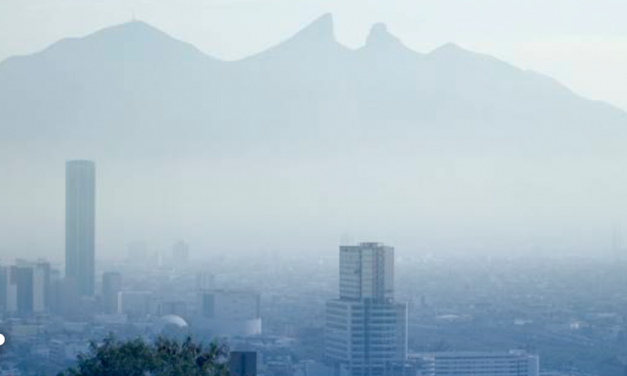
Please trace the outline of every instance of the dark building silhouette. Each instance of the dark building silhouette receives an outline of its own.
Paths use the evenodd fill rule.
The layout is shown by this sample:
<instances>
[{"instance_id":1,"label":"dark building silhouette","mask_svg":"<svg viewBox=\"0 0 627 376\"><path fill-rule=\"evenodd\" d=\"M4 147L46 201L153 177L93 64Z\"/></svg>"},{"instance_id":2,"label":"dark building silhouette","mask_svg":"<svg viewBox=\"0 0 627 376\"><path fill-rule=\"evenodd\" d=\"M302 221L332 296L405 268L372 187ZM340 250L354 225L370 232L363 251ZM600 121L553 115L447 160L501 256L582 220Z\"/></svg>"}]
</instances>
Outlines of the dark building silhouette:
<instances>
[{"instance_id":1,"label":"dark building silhouette","mask_svg":"<svg viewBox=\"0 0 627 376\"><path fill-rule=\"evenodd\" d=\"M39 261L35 263L17 260L16 264L6 269L4 274L5 278L5 288L4 299L7 311L21 315L29 315L35 313L42 313L49 310L50 296L50 265L44 261Z\"/></svg>"},{"instance_id":2,"label":"dark building silhouette","mask_svg":"<svg viewBox=\"0 0 627 376\"><path fill-rule=\"evenodd\" d=\"M34 285L33 280L34 276L32 267L14 266L12 269L11 277L16 287L17 295L16 293L17 311L20 314L29 314L33 312L33 291Z\"/></svg>"},{"instance_id":3,"label":"dark building silhouette","mask_svg":"<svg viewBox=\"0 0 627 376\"><path fill-rule=\"evenodd\" d=\"M231 376L257 376L257 353L255 352L234 351L230 353L229 369Z\"/></svg>"}]
</instances>

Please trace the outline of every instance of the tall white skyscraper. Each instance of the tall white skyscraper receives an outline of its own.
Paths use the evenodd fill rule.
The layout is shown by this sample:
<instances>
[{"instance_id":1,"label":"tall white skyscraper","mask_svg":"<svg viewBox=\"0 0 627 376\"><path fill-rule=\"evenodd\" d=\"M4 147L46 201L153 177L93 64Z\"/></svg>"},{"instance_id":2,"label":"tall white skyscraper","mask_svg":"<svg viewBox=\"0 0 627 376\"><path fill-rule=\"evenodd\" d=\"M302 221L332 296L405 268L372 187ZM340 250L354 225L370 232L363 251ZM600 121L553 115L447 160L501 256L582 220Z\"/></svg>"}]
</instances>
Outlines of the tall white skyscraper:
<instances>
[{"instance_id":1,"label":"tall white skyscraper","mask_svg":"<svg viewBox=\"0 0 627 376\"><path fill-rule=\"evenodd\" d=\"M65 258L66 264L66 276L75 280L78 288L79 294L85 296L90 296L94 295L95 275L95 166L93 161L79 160L66 162L66 250Z\"/></svg>"},{"instance_id":2,"label":"tall white skyscraper","mask_svg":"<svg viewBox=\"0 0 627 376\"><path fill-rule=\"evenodd\" d=\"M326 311L325 350L326 361L335 368L338 374L347 374L353 376L375 376L384 375L389 364L407 360L407 304L394 302L394 249L378 243L363 243L356 246L340 246L340 298L328 301Z\"/></svg>"}]
</instances>

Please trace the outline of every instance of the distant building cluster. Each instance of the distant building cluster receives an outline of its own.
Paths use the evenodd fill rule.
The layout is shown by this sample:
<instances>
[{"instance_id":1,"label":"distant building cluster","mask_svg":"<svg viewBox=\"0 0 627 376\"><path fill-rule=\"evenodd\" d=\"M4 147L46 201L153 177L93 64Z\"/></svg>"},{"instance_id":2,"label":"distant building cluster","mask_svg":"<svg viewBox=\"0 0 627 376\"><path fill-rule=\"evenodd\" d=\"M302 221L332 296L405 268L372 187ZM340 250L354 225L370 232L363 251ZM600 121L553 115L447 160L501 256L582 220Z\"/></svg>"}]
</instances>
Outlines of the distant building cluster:
<instances>
[{"instance_id":1,"label":"distant building cluster","mask_svg":"<svg viewBox=\"0 0 627 376\"><path fill-rule=\"evenodd\" d=\"M182 340L190 336L201 341L219 340L227 342L232 351L229 368L233 376L541 376L539 356L532 351L501 349L497 351L458 351L454 349L412 349L412 332L422 328L439 330L448 326L469 326L470 316L454 311L434 311L425 296L407 301L398 298L395 249L387 245L372 242L339 246L339 260L305 259L301 261L304 269L313 271L311 275L300 275L269 258L247 264L240 259L222 259L213 266L190 263L190 245L183 240L175 241L169 251L155 251L142 242L134 242L129 246L127 258L115 261L96 260L96 182L95 163L88 161L69 161L66 166L66 241L64 265L55 265L45 260L28 261L19 259L0 266L0 329L7 341L0 351L0 376L25 376L55 373L73 363L79 353L87 351L88 340L99 340L112 333L122 339L168 337ZM563 330L578 333L591 328L587 321L571 321ZM618 317L606 314L594 318L615 330ZM471 310L490 311L492 302L472 301ZM512 325L522 327L534 324L532 318L513 319Z\"/></svg>"}]
</instances>

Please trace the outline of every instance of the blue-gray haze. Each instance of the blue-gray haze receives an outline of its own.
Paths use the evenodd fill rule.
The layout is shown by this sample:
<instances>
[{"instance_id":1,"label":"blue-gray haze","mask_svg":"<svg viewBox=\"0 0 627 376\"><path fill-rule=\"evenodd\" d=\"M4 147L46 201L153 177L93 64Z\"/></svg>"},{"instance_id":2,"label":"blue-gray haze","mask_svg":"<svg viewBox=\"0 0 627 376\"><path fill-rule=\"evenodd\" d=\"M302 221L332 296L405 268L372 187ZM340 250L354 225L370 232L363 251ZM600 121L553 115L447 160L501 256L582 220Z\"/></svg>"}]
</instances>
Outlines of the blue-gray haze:
<instances>
[{"instance_id":1,"label":"blue-gray haze","mask_svg":"<svg viewBox=\"0 0 627 376\"><path fill-rule=\"evenodd\" d=\"M400 249L430 252L609 252L611 232L625 212L627 113L608 104L585 99L550 77L448 44L427 53L415 52L377 23L361 48L348 48L335 40L332 17L325 15L291 38L254 56L231 62L219 60L144 23L133 22L111 27L83 38L63 40L34 55L11 58L0 64L0 177L0 233L4 256L17 251L60 258L63 249L64 161L77 158L93 159L98 163L97 252L99 256L121 254L130 241L145 240L158 249L184 237L197 251L271 251L333 253L341 237L386 241Z\"/></svg>"}]
</instances>

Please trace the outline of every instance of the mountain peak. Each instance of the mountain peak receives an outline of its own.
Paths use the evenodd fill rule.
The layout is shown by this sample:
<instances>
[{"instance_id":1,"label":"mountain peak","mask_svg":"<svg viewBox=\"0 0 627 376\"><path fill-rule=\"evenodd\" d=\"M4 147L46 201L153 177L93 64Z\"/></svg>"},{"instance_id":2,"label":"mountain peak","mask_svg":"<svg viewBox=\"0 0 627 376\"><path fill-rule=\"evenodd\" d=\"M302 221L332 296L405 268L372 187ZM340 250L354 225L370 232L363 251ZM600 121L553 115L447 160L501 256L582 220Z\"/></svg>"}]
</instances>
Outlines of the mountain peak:
<instances>
[{"instance_id":1,"label":"mountain peak","mask_svg":"<svg viewBox=\"0 0 627 376\"><path fill-rule=\"evenodd\" d=\"M372 55L379 56L388 56L383 58L388 60L391 56L409 58L414 64L416 56L417 58L423 55L405 46L400 39L389 32L386 24L382 23L377 23L372 26L364 46L361 50Z\"/></svg>"},{"instance_id":2,"label":"mountain peak","mask_svg":"<svg viewBox=\"0 0 627 376\"><path fill-rule=\"evenodd\" d=\"M437 48L431 52L431 55L435 55L454 56L462 54L469 54L470 52L461 47L455 43L449 42Z\"/></svg>"},{"instance_id":3,"label":"mountain peak","mask_svg":"<svg viewBox=\"0 0 627 376\"><path fill-rule=\"evenodd\" d=\"M398 45L402 45L400 39L390 33L389 32L386 24L382 23L377 23L372 26L366 42L366 46L383 46Z\"/></svg>"},{"instance_id":4,"label":"mountain peak","mask_svg":"<svg viewBox=\"0 0 627 376\"><path fill-rule=\"evenodd\" d=\"M131 21L106 28L89 35L88 38L97 39L101 38L105 39L114 38L123 38L121 39L131 38L131 40L157 39L166 40L172 40L174 39L167 34L155 27L142 21L136 20Z\"/></svg>"},{"instance_id":5,"label":"mountain peak","mask_svg":"<svg viewBox=\"0 0 627 376\"><path fill-rule=\"evenodd\" d=\"M271 48L251 56L243 60L251 60L267 59L271 57L280 56L283 58L288 55L292 55L295 59L301 59L303 54L320 54L329 55L329 52L346 49L338 43L335 37L333 17L331 13L326 13L316 19L287 40L278 44Z\"/></svg>"},{"instance_id":6,"label":"mountain peak","mask_svg":"<svg viewBox=\"0 0 627 376\"><path fill-rule=\"evenodd\" d=\"M204 54L195 47L172 37L152 25L141 21L134 20L102 29L83 37L73 37L64 39L35 54L55 61L58 66L65 64L72 65L81 62L84 67L87 60L96 64L106 61L134 61L141 62L152 59L157 60L166 60L181 59L189 61L214 61L217 60Z\"/></svg>"},{"instance_id":7,"label":"mountain peak","mask_svg":"<svg viewBox=\"0 0 627 376\"><path fill-rule=\"evenodd\" d=\"M158 29L151 25L143 21L137 19L133 19L133 20L114 25L108 28L102 29L105 30L117 29L138 30L146 30L159 31Z\"/></svg>"},{"instance_id":8,"label":"mountain peak","mask_svg":"<svg viewBox=\"0 0 627 376\"><path fill-rule=\"evenodd\" d=\"M335 41L334 24L333 17L331 13L326 13L321 16L315 20L295 35L295 38L304 39L311 42L316 41L326 41L330 40Z\"/></svg>"}]
</instances>

